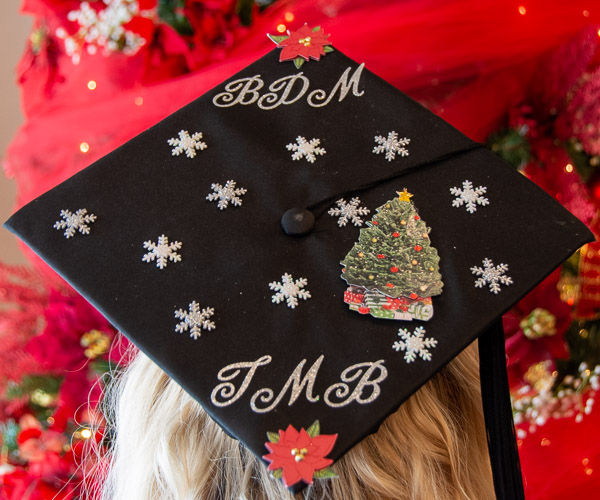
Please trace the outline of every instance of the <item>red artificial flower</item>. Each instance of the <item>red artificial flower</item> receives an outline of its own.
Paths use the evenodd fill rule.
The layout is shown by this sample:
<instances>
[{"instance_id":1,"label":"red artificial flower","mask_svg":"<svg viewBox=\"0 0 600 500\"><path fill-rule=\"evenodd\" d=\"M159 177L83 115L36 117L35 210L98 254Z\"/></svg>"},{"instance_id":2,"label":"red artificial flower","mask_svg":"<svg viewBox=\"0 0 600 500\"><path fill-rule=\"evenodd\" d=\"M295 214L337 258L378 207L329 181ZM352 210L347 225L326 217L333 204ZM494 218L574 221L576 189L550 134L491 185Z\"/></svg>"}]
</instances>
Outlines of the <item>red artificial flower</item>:
<instances>
[{"instance_id":1,"label":"red artificial flower","mask_svg":"<svg viewBox=\"0 0 600 500\"><path fill-rule=\"evenodd\" d=\"M144 52L146 58L145 67L146 69L143 78L143 84L149 84L170 79L190 72L195 65L191 53L190 48L185 40L177 31L167 24L163 24L157 25L152 40Z\"/></svg>"},{"instance_id":2,"label":"red artificial flower","mask_svg":"<svg viewBox=\"0 0 600 500\"><path fill-rule=\"evenodd\" d=\"M298 30L292 32L288 31L289 36L283 40L279 41L277 47L283 49L280 54L280 62L289 60L293 60L299 57L307 61L311 58L315 60L320 60L320 56L326 54L325 47L332 44L328 41L329 34L326 35L324 31L321 27L309 28L306 24Z\"/></svg>"},{"instance_id":3,"label":"red artificial flower","mask_svg":"<svg viewBox=\"0 0 600 500\"><path fill-rule=\"evenodd\" d=\"M557 288L557 284L560 277L560 269L557 269L507 313L503 317L509 384L514 391L519 388L525 383L524 376L531 365L544 361L550 361L550 371L555 369L555 360L569 357L564 335L571 322L571 307L561 300ZM555 333L551 335L545 335L538 338L529 338L523 330L523 320L529 316L536 308L541 308L550 313L555 319Z\"/></svg>"},{"instance_id":4,"label":"red artificial flower","mask_svg":"<svg viewBox=\"0 0 600 500\"><path fill-rule=\"evenodd\" d=\"M193 31L187 38L191 46L191 53L192 70L196 70L212 62L224 60L228 52L233 46L235 41L248 30L241 25L237 10L238 2L234 0L186 0L183 8L183 12L188 20Z\"/></svg>"},{"instance_id":5,"label":"red artificial flower","mask_svg":"<svg viewBox=\"0 0 600 500\"><path fill-rule=\"evenodd\" d=\"M270 452L262 457L269 462L268 470L272 471L283 468L282 477L285 486L289 487L301 480L312 485L314 472L320 470L332 464L334 460L324 457L331 451L337 438L337 434L333 435L319 435L311 436L303 427L299 432L290 424L285 431L279 429L279 436L277 442L266 442L265 445Z\"/></svg>"},{"instance_id":6,"label":"red artificial flower","mask_svg":"<svg viewBox=\"0 0 600 500\"><path fill-rule=\"evenodd\" d=\"M113 346L112 342L117 332L104 317L79 295L69 296L53 290L50 296L48 306L45 311L46 327L41 334L32 338L26 346L26 350L50 372L63 374L64 370L77 371L87 365L90 359L85 353L85 348L81 345L82 337L88 332L96 330L106 335L110 341L111 347L108 352L98 353L102 357L117 361L120 354L115 348L124 349L121 345Z\"/></svg>"}]
</instances>

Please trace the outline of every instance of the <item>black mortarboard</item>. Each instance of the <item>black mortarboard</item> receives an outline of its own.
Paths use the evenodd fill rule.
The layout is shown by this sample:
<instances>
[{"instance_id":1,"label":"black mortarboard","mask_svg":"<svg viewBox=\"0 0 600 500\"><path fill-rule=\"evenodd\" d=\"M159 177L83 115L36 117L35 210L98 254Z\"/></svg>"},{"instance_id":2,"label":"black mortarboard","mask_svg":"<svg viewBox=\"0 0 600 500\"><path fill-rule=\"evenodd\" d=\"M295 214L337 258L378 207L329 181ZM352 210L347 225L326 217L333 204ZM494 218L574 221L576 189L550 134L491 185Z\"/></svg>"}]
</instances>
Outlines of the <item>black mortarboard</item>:
<instances>
[{"instance_id":1,"label":"black mortarboard","mask_svg":"<svg viewBox=\"0 0 600 500\"><path fill-rule=\"evenodd\" d=\"M305 27L288 37L272 37L280 46L255 63L18 211L6 224L143 351L197 400L224 429L264 459L292 487L331 474L327 466L372 432L414 392L478 336L491 339L482 352L482 373L493 392L494 377L503 378L503 349L499 317L592 236L585 226L521 174L356 62L333 50L323 30ZM487 424L503 418L511 430L507 394L488 393ZM498 471L514 450L492 444L492 462ZM509 497L501 483L497 478L498 496Z\"/></svg>"}]
</instances>

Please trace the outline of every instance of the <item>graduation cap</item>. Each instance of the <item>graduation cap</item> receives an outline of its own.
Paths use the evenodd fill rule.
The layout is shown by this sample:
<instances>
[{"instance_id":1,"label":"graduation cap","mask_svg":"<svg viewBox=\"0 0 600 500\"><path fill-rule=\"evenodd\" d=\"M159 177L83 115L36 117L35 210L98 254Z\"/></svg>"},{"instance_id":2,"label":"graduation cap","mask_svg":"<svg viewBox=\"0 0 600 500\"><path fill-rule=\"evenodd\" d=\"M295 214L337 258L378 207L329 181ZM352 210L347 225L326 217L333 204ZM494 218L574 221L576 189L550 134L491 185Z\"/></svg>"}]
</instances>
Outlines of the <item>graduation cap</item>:
<instances>
[{"instance_id":1,"label":"graduation cap","mask_svg":"<svg viewBox=\"0 0 600 500\"><path fill-rule=\"evenodd\" d=\"M289 488L300 489L315 478L332 476L330 465L370 433L376 432L382 421L471 342L480 336L482 391L497 497L523 498L506 378L501 315L582 245L594 238L586 227L540 189L487 150L335 48L322 29L305 27L287 36L271 36L279 47L178 111L21 209L6 224L133 342L196 399L225 432L246 444Z\"/></svg>"}]
</instances>

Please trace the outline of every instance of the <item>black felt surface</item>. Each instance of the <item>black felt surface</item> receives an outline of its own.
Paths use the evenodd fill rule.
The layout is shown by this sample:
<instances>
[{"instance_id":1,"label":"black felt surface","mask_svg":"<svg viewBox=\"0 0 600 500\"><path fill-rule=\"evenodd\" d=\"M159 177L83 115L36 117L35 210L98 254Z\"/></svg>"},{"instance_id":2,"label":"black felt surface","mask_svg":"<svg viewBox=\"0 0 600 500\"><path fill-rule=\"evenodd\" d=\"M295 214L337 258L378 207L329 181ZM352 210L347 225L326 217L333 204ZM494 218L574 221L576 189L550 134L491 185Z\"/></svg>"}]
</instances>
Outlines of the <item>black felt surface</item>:
<instances>
[{"instance_id":1,"label":"black felt surface","mask_svg":"<svg viewBox=\"0 0 600 500\"><path fill-rule=\"evenodd\" d=\"M473 144L468 138L364 68L358 87L363 96L348 95L340 102L337 95L325 108L310 107L305 98L272 110L262 110L254 104L223 108L213 105L213 97L224 91L225 82L17 212L6 224L186 390L230 433L262 457L267 433L289 426L307 427L319 418L323 434L339 434L330 458L336 459L379 426L383 419L581 245L593 239L588 229L545 193L484 148L459 153ZM314 230L306 236L287 236L280 225L283 213L293 207L321 206L319 202L395 174L400 176L359 193L362 203L371 210L367 220L400 190L407 188L419 213L431 229L430 238L439 255L444 292L433 298L434 316L429 322L384 320L350 311L342 299L348 284L341 277L340 262L358 239L360 229L350 224L342 228L325 211L333 202L317 210ZM389 375L380 385L381 393L373 402L333 408L324 402L324 393L349 365L383 360ZM323 354L323 360L313 389L320 401L308 402L303 391L291 406L288 391L274 411L258 414L250 408L250 397L261 388L272 388L275 398L299 363L306 359L302 374ZM253 361L268 354L273 360L258 368L245 393L232 405L220 408L210 402L219 370L232 363ZM329 93L345 69L359 66L337 50L317 62L311 61L300 68L313 89L323 89ZM412 331L419 325L438 341L430 362L419 359L409 365L392 347L400 327ZM215 329L194 340L186 333L176 333L174 311L194 301L215 309ZM280 281L284 272L307 279L311 297L293 309L271 302L270 281ZM481 266L484 258L507 264L514 283L497 294L475 287L470 267ZM159 270L154 263L142 263L144 240L155 240L162 234L182 243L182 261ZM62 209L85 208L98 217L89 234L67 239L52 227ZM260 74L265 83L261 95L274 80L298 72L291 63L279 63L276 49L230 80ZM487 187L488 206L478 208L474 215L452 205L451 187L461 187L464 180ZM220 210L206 199L213 183L223 184L231 178L248 191L241 206ZM203 133L208 148L193 158L172 156L167 140L183 129ZM393 130L410 139L409 156L389 162L373 152L375 134L385 136ZM313 163L292 160L285 146L298 137L319 138L327 152ZM447 160L420 168L412 168L453 151L458 152ZM248 370L244 369L232 382L238 389Z\"/></svg>"}]
</instances>

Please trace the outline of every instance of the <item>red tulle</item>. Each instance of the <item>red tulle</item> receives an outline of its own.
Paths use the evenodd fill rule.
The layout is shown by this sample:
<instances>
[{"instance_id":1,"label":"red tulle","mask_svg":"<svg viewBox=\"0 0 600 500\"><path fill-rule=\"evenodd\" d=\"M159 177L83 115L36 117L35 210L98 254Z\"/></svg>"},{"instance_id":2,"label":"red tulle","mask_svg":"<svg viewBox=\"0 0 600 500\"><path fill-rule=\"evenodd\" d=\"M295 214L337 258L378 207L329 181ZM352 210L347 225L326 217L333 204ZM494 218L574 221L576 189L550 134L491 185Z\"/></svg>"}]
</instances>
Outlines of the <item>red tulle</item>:
<instances>
[{"instance_id":1,"label":"red tulle","mask_svg":"<svg viewBox=\"0 0 600 500\"><path fill-rule=\"evenodd\" d=\"M600 468L600 440L598 440L598 430L600 426L600 411L593 411L590 415L586 415L580 423L576 423L574 418L568 419L550 419L544 426L521 442L520 453L527 500L549 500L592 499L598 497Z\"/></svg>"}]
</instances>

